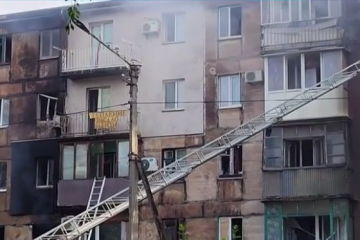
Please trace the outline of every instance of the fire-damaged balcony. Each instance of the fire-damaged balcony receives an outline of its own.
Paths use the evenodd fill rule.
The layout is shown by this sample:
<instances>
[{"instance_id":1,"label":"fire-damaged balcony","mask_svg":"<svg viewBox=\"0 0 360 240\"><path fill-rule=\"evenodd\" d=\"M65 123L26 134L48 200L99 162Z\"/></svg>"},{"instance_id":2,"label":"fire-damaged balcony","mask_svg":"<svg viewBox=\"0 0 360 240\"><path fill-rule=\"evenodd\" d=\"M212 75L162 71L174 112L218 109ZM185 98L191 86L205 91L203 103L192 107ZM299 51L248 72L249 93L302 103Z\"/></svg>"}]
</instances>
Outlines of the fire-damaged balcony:
<instances>
[{"instance_id":1,"label":"fire-damaged balcony","mask_svg":"<svg viewBox=\"0 0 360 240\"><path fill-rule=\"evenodd\" d=\"M262 54L266 54L275 53L280 51L297 50L313 48L346 48L349 42L348 32L343 18L331 18L329 19L321 19L302 21L298 21L283 23L276 23L261 26L261 32L262 36L261 45L261 50Z\"/></svg>"},{"instance_id":2,"label":"fire-damaged balcony","mask_svg":"<svg viewBox=\"0 0 360 240\"><path fill-rule=\"evenodd\" d=\"M62 50L62 75L70 78L73 80L81 78L106 76L115 75L123 72L126 68L124 62L114 53L105 47L99 44L99 45L94 47L70 49ZM129 62L140 63L140 47L139 47L125 41L118 44L114 44L109 46L121 56Z\"/></svg>"},{"instance_id":3,"label":"fire-damaged balcony","mask_svg":"<svg viewBox=\"0 0 360 240\"><path fill-rule=\"evenodd\" d=\"M130 113L128 109L117 108L115 107L113 108L109 108L109 110L105 110L97 112L93 112L85 111L76 113L66 114L60 117L61 135L63 137L82 137L92 135L114 134L129 133L129 127Z\"/></svg>"}]
</instances>

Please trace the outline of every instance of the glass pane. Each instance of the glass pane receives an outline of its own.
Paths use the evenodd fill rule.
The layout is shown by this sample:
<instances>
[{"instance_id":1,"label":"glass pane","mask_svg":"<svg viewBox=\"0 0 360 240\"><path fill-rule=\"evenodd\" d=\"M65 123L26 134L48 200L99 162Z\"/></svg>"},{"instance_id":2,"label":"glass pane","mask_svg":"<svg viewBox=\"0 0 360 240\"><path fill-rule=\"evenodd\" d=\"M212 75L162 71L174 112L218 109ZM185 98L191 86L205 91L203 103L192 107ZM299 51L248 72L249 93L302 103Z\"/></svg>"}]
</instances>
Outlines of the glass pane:
<instances>
[{"instance_id":1,"label":"glass pane","mask_svg":"<svg viewBox=\"0 0 360 240\"><path fill-rule=\"evenodd\" d=\"M51 49L51 31L43 31L41 34L41 57L50 57Z\"/></svg>"},{"instance_id":2,"label":"glass pane","mask_svg":"<svg viewBox=\"0 0 360 240\"><path fill-rule=\"evenodd\" d=\"M127 177L129 174L129 142L127 141L123 141L125 142L119 142L118 145L118 173L119 177Z\"/></svg>"},{"instance_id":3,"label":"glass pane","mask_svg":"<svg viewBox=\"0 0 360 240\"><path fill-rule=\"evenodd\" d=\"M262 23L265 24L270 23L270 1L266 0L262 0L261 3L261 7L262 7L261 11L262 17Z\"/></svg>"},{"instance_id":4,"label":"glass pane","mask_svg":"<svg viewBox=\"0 0 360 240\"><path fill-rule=\"evenodd\" d=\"M345 153L345 145L343 144L339 144L337 145L327 145L327 155L331 156L334 155L344 155Z\"/></svg>"},{"instance_id":5,"label":"glass pane","mask_svg":"<svg viewBox=\"0 0 360 240\"><path fill-rule=\"evenodd\" d=\"M322 18L327 17L329 16L328 1L329 0L313 0L311 1L312 7L311 5L312 10L313 18Z\"/></svg>"},{"instance_id":6,"label":"glass pane","mask_svg":"<svg viewBox=\"0 0 360 240\"><path fill-rule=\"evenodd\" d=\"M231 77L231 97L232 105L239 105L240 103L241 97L241 93L240 76L238 75Z\"/></svg>"},{"instance_id":7,"label":"glass pane","mask_svg":"<svg viewBox=\"0 0 360 240\"><path fill-rule=\"evenodd\" d=\"M221 107L225 107L230 105L229 98L230 100L230 94L229 90L230 78L228 77L220 77L219 80L219 85L218 83L219 88L218 92L219 100L219 106Z\"/></svg>"},{"instance_id":8,"label":"glass pane","mask_svg":"<svg viewBox=\"0 0 360 240\"><path fill-rule=\"evenodd\" d=\"M175 151L176 156L175 157L176 159L174 160L176 160L180 159L186 155L186 149L179 149Z\"/></svg>"},{"instance_id":9,"label":"glass pane","mask_svg":"<svg viewBox=\"0 0 360 240\"><path fill-rule=\"evenodd\" d=\"M326 143L329 145L341 144L345 143L344 134L342 133L338 133L336 134L330 134L326 135Z\"/></svg>"},{"instance_id":10,"label":"glass pane","mask_svg":"<svg viewBox=\"0 0 360 240\"><path fill-rule=\"evenodd\" d=\"M176 41L176 35L175 37L176 32L175 25L176 25L176 21L175 18L176 18L174 14L170 14L165 16L165 41L168 42L172 42Z\"/></svg>"},{"instance_id":11,"label":"glass pane","mask_svg":"<svg viewBox=\"0 0 360 240\"><path fill-rule=\"evenodd\" d=\"M2 99L3 104L2 109L2 126L6 126L9 125L9 110L10 100L8 99Z\"/></svg>"},{"instance_id":12,"label":"glass pane","mask_svg":"<svg viewBox=\"0 0 360 240\"><path fill-rule=\"evenodd\" d=\"M342 69L341 52L337 51L327 51L322 53L322 61L323 59L322 72L323 74L322 79L324 79L338 72Z\"/></svg>"},{"instance_id":13,"label":"glass pane","mask_svg":"<svg viewBox=\"0 0 360 240\"><path fill-rule=\"evenodd\" d=\"M309 20L310 18L310 1L304 0L306 1L300 1L301 5L301 20Z\"/></svg>"},{"instance_id":14,"label":"glass pane","mask_svg":"<svg viewBox=\"0 0 360 240\"><path fill-rule=\"evenodd\" d=\"M230 10L230 17L231 15L230 22L230 26L231 36L240 36L241 34L241 29L242 25L241 18L241 12L242 8L239 6L237 7L231 7Z\"/></svg>"},{"instance_id":15,"label":"glass pane","mask_svg":"<svg viewBox=\"0 0 360 240\"><path fill-rule=\"evenodd\" d=\"M309 53L305 54L305 87L307 88L315 86L315 85L321 81L320 76L320 67L321 69L320 60L320 53Z\"/></svg>"},{"instance_id":16,"label":"glass pane","mask_svg":"<svg viewBox=\"0 0 360 240\"><path fill-rule=\"evenodd\" d=\"M108 111L110 110L111 102L110 92L110 88L102 88L104 89L100 89L101 93L101 111Z\"/></svg>"},{"instance_id":17,"label":"glass pane","mask_svg":"<svg viewBox=\"0 0 360 240\"><path fill-rule=\"evenodd\" d=\"M86 144L79 144L77 145L76 146L76 157L75 174L75 178L78 179L83 179L87 178L87 159L88 145Z\"/></svg>"},{"instance_id":18,"label":"glass pane","mask_svg":"<svg viewBox=\"0 0 360 240\"><path fill-rule=\"evenodd\" d=\"M6 182L7 176L7 163L5 162L1 162L0 165L0 189L6 189L7 181Z\"/></svg>"},{"instance_id":19,"label":"glass pane","mask_svg":"<svg viewBox=\"0 0 360 240\"><path fill-rule=\"evenodd\" d=\"M71 180L73 179L74 167L74 146L64 146L63 150L62 169L63 180Z\"/></svg>"},{"instance_id":20,"label":"glass pane","mask_svg":"<svg viewBox=\"0 0 360 240\"><path fill-rule=\"evenodd\" d=\"M101 142L95 142L97 143L92 143L90 144L89 153L90 151L89 158L90 156L89 168L88 173L89 171L89 176L90 178L99 177L103 177L102 169L101 167L104 154L103 143Z\"/></svg>"},{"instance_id":21,"label":"glass pane","mask_svg":"<svg viewBox=\"0 0 360 240\"><path fill-rule=\"evenodd\" d=\"M283 167L283 165L282 158L280 157L268 157L266 158L265 159L265 167L272 168L278 168Z\"/></svg>"},{"instance_id":22,"label":"glass pane","mask_svg":"<svg viewBox=\"0 0 360 240\"><path fill-rule=\"evenodd\" d=\"M185 19L185 15L183 14L180 14L176 15L176 41L178 42L185 41L185 29L186 24Z\"/></svg>"},{"instance_id":23,"label":"glass pane","mask_svg":"<svg viewBox=\"0 0 360 240\"><path fill-rule=\"evenodd\" d=\"M219 9L219 36L220 38L227 37L230 35L229 30L229 9L228 7L224 7Z\"/></svg>"},{"instance_id":24,"label":"glass pane","mask_svg":"<svg viewBox=\"0 0 360 240\"><path fill-rule=\"evenodd\" d=\"M176 83L174 82L166 82L165 85L165 109L175 109L176 103L175 105L176 97Z\"/></svg>"},{"instance_id":25,"label":"glass pane","mask_svg":"<svg viewBox=\"0 0 360 240\"><path fill-rule=\"evenodd\" d=\"M59 50L55 49L54 47L60 48L60 31L58 28L57 30L53 30L52 33L52 47L51 45L52 56L55 57L59 56L60 53Z\"/></svg>"},{"instance_id":26,"label":"glass pane","mask_svg":"<svg viewBox=\"0 0 360 240\"><path fill-rule=\"evenodd\" d=\"M108 44L106 45L111 45L113 42L113 24L111 23L106 23L108 24L104 24L103 27L104 28L103 31L104 31L103 35L104 39L103 38L104 43Z\"/></svg>"},{"instance_id":27,"label":"glass pane","mask_svg":"<svg viewBox=\"0 0 360 240\"><path fill-rule=\"evenodd\" d=\"M185 89L185 81L183 80L179 80L176 82L177 86L177 91L176 108L178 108L179 109L184 107L185 95L184 97L185 92L184 87Z\"/></svg>"},{"instance_id":28,"label":"glass pane","mask_svg":"<svg viewBox=\"0 0 360 240\"><path fill-rule=\"evenodd\" d=\"M284 70L283 57L270 57L272 58L268 58L268 85L269 91L283 90L284 88Z\"/></svg>"},{"instance_id":29,"label":"glass pane","mask_svg":"<svg viewBox=\"0 0 360 240\"><path fill-rule=\"evenodd\" d=\"M287 80L288 84L287 88L290 89L301 89L301 56L299 55L294 55L292 56L288 56L287 59L288 73Z\"/></svg>"},{"instance_id":30,"label":"glass pane","mask_svg":"<svg viewBox=\"0 0 360 240\"><path fill-rule=\"evenodd\" d=\"M300 21L299 10L300 2L298 1L290 1L291 15L291 19L289 20L294 21Z\"/></svg>"}]
</instances>

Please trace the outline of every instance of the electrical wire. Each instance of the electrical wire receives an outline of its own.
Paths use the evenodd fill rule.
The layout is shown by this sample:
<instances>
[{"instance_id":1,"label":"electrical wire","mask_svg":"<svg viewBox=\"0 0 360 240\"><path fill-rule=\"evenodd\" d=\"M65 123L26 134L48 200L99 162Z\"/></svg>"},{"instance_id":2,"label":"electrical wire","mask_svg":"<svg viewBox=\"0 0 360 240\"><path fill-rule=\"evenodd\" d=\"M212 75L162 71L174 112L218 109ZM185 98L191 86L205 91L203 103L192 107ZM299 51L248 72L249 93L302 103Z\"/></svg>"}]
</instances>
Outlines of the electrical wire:
<instances>
[{"instance_id":1,"label":"electrical wire","mask_svg":"<svg viewBox=\"0 0 360 240\"><path fill-rule=\"evenodd\" d=\"M210 104L215 103L213 104L226 103L231 103L234 101L181 101L179 102L166 102L166 103L170 103L193 104ZM255 99L251 100L241 100L241 103L263 102L283 102L291 99L276 99L272 100L264 99ZM20 124L33 123L37 121L41 121L40 117L39 118L31 119L27 121L22 121L13 123L9 123L7 126L19 125ZM161 105L165 104L165 102L160 101L151 101L147 102L139 102L136 104L141 105L156 105L161 104ZM337 97L330 97L328 98L319 98L312 101L316 101L337 100L345 100L350 98L344 97L345 98ZM64 115L69 116L82 113L86 113L89 111L85 110L81 111L69 113L59 113L59 115ZM116 107L126 106L130 104L128 103L124 103L120 104L117 104L102 108L98 108L101 109L108 109ZM299 99L299 101L304 101L300 99Z\"/></svg>"}]
</instances>

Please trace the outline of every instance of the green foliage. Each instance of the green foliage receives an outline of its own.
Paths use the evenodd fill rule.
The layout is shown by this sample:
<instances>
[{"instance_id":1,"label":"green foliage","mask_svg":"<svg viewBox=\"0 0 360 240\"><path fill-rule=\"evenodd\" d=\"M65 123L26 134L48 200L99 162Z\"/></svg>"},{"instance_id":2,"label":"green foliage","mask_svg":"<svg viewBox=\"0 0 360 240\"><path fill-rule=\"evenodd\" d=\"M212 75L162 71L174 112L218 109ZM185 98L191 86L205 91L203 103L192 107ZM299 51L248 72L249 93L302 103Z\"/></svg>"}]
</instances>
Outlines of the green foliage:
<instances>
[{"instance_id":1,"label":"green foliage","mask_svg":"<svg viewBox=\"0 0 360 240\"><path fill-rule=\"evenodd\" d=\"M79 2L78 4L77 0L71 0L72 1L72 5L68 8L67 12L68 16L68 21L66 25L66 30L68 34L73 30L74 30L75 26L79 24L80 20L79 21L80 16L80 12L78 8L79 6ZM65 1L69 1L70 0L65 0Z\"/></svg>"}]
</instances>

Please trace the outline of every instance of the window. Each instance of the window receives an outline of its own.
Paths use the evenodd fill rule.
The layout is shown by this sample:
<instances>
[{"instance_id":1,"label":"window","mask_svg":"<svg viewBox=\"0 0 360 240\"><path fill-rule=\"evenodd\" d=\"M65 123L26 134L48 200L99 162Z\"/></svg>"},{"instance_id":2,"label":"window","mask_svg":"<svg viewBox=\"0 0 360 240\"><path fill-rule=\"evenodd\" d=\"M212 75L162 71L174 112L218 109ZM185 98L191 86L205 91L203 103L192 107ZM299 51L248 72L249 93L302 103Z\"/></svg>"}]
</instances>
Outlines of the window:
<instances>
[{"instance_id":1,"label":"window","mask_svg":"<svg viewBox=\"0 0 360 240\"><path fill-rule=\"evenodd\" d=\"M63 146L62 155L62 180L82 179L98 177L114 178L117 177L128 177L128 167L129 141L106 141L104 142L81 143L73 144L67 144Z\"/></svg>"},{"instance_id":2,"label":"window","mask_svg":"<svg viewBox=\"0 0 360 240\"><path fill-rule=\"evenodd\" d=\"M7 187L7 162L0 162L0 192L2 192L6 191Z\"/></svg>"},{"instance_id":3,"label":"window","mask_svg":"<svg viewBox=\"0 0 360 240\"><path fill-rule=\"evenodd\" d=\"M185 41L185 35L184 37L185 31L185 14L177 13L175 14L164 14L163 20L164 24L165 43L170 43L181 42Z\"/></svg>"},{"instance_id":4,"label":"window","mask_svg":"<svg viewBox=\"0 0 360 240\"><path fill-rule=\"evenodd\" d=\"M284 56L269 57L265 60L266 76L267 90L271 91L292 90L310 88L316 86L320 86L321 81L341 70L342 66L341 59L341 53L337 51L331 52L314 52L302 54L296 54Z\"/></svg>"},{"instance_id":5,"label":"window","mask_svg":"<svg viewBox=\"0 0 360 240\"><path fill-rule=\"evenodd\" d=\"M179 231L180 221L175 219L166 219L162 220L162 221L165 234L165 239L168 240L180 240L181 238Z\"/></svg>"},{"instance_id":6,"label":"window","mask_svg":"<svg viewBox=\"0 0 360 240\"><path fill-rule=\"evenodd\" d=\"M323 153L324 148L323 139L321 138L317 138L315 139L289 140L285 140L285 154L286 154L285 158L286 162L285 163L285 167L300 167L319 166L324 164L324 151Z\"/></svg>"},{"instance_id":7,"label":"window","mask_svg":"<svg viewBox=\"0 0 360 240\"><path fill-rule=\"evenodd\" d=\"M10 101L7 99L0 99L0 127L7 127L9 124L9 109Z\"/></svg>"},{"instance_id":8,"label":"window","mask_svg":"<svg viewBox=\"0 0 360 240\"><path fill-rule=\"evenodd\" d=\"M301 1L281 0L271 0L267 1L261 1L262 15L262 24L277 23L282 23L292 21L302 21L323 18L336 17L341 15L341 3L333 3L329 0L305 0Z\"/></svg>"},{"instance_id":9,"label":"window","mask_svg":"<svg viewBox=\"0 0 360 240\"><path fill-rule=\"evenodd\" d=\"M39 158L41 159L36 159L36 186L40 188L43 187L52 187L53 185L53 171L54 163L53 159L43 158Z\"/></svg>"},{"instance_id":10,"label":"window","mask_svg":"<svg viewBox=\"0 0 360 240\"><path fill-rule=\"evenodd\" d=\"M186 156L186 149L163 149L162 152L162 158L163 166L166 166L176 161L177 160L181 159L182 157Z\"/></svg>"},{"instance_id":11,"label":"window","mask_svg":"<svg viewBox=\"0 0 360 240\"><path fill-rule=\"evenodd\" d=\"M240 101L241 85L240 76L238 75L231 75L229 76L220 76L218 79L218 95L219 107L221 108L234 107L238 107L241 105Z\"/></svg>"},{"instance_id":12,"label":"window","mask_svg":"<svg viewBox=\"0 0 360 240\"><path fill-rule=\"evenodd\" d=\"M12 44L12 40L11 36L0 36L0 64L9 63L11 62L11 54Z\"/></svg>"},{"instance_id":13,"label":"window","mask_svg":"<svg viewBox=\"0 0 360 240\"><path fill-rule=\"evenodd\" d=\"M219 39L235 37L237 37L241 36L242 32L242 10L241 6L229 6L227 7L223 7L219 8L219 14L218 18L219 22L218 24L219 30Z\"/></svg>"},{"instance_id":14,"label":"window","mask_svg":"<svg viewBox=\"0 0 360 240\"><path fill-rule=\"evenodd\" d=\"M60 29L56 29L52 30L42 31L40 35L40 59L43 59L57 57L59 56L60 42Z\"/></svg>"},{"instance_id":15,"label":"window","mask_svg":"<svg viewBox=\"0 0 360 240\"><path fill-rule=\"evenodd\" d=\"M176 80L167 80L163 82L164 105L164 110L177 110L182 109L183 94L184 88L183 90L184 84L184 79L180 79Z\"/></svg>"},{"instance_id":16,"label":"window","mask_svg":"<svg viewBox=\"0 0 360 240\"><path fill-rule=\"evenodd\" d=\"M110 47L113 43L113 23L111 22L103 22L101 23L93 23L89 25L91 25L90 28L91 33L97 37ZM96 49L99 47L103 48L103 46L99 45L99 42L95 40L97 39L91 38L91 46Z\"/></svg>"},{"instance_id":17,"label":"window","mask_svg":"<svg viewBox=\"0 0 360 240\"><path fill-rule=\"evenodd\" d=\"M89 112L93 112L108 111L110 110L111 102L111 94L110 89L111 88L108 87L104 88L88 89L88 108Z\"/></svg>"},{"instance_id":18,"label":"window","mask_svg":"<svg viewBox=\"0 0 360 240\"><path fill-rule=\"evenodd\" d=\"M51 96L43 94L39 94L38 99L38 117L40 121L49 121L53 120L55 115L56 115L57 109L57 104L58 98Z\"/></svg>"},{"instance_id":19,"label":"window","mask_svg":"<svg viewBox=\"0 0 360 240\"><path fill-rule=\"evenodd\" d=\"M222 178L230 177L235 176L241 176L242 174L242 146L236 146L224 152L219 158L219 177Z\"/></svg>"},{"instance_id":20,"label":"window","mask_svg":"<svg viewBox=\"0 0 360 240\"><path fill-rule=\"evenodd\" d=\"M221 217L223 218L219 218L219 235L218 239L240 240L244 239L243 238L243 229L242 218L235 218L237 217L232 218L226 217Z\"/></svg>"}]
</instances>

